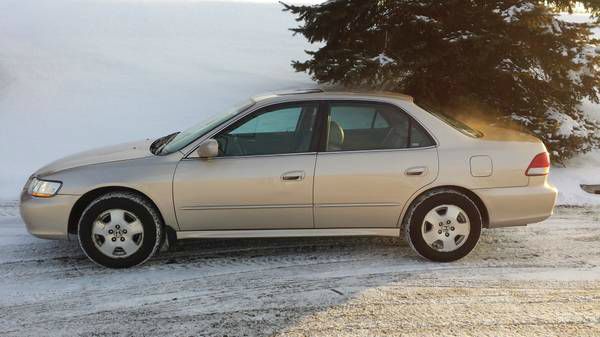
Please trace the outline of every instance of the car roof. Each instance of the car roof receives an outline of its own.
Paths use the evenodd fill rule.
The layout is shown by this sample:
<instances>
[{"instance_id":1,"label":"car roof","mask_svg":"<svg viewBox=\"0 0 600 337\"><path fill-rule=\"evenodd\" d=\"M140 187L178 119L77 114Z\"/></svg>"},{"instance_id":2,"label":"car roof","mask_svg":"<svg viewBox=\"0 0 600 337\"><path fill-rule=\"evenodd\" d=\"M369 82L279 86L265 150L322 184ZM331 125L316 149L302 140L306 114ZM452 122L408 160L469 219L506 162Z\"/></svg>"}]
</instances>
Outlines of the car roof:
<instances>
[{"instance_id":1,"label":"car roof","mask_svg":"<svg viewBox=\"0 0 600 337\"><path fill-rule=\"evenodd\" d=\"M252 97L252 100L258 103L267 103L279 101L284 101L302 99L310 100L311 99L334 99L338 98L349 99L363 99L367 100L375 98L386 99L392 99L413 102L412 96L388 91L329 91L318 88L310 88L306 89L294 89L270 92L258 95Z\"/></svg>"}]
</instances>

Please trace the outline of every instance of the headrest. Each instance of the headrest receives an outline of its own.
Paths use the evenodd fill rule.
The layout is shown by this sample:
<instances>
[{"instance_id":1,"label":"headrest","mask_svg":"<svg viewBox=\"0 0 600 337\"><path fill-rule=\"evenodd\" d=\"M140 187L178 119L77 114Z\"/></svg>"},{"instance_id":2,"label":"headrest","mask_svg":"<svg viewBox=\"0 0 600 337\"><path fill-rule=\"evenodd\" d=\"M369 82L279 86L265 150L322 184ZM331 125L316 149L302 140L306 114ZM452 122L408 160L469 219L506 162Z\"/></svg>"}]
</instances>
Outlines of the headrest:
<instances>
[{"instance_id":1,"label":"headrest","mask_svg":"<svg viewBox=\"0 0 600 337\"><path fill-rule=\"evenodd\" d=\"M328 140L327 150L341 150L344 143L344 139L345 137L343 128L335 121L330 121L329 125Z\"/></svg>"}]
</instances>

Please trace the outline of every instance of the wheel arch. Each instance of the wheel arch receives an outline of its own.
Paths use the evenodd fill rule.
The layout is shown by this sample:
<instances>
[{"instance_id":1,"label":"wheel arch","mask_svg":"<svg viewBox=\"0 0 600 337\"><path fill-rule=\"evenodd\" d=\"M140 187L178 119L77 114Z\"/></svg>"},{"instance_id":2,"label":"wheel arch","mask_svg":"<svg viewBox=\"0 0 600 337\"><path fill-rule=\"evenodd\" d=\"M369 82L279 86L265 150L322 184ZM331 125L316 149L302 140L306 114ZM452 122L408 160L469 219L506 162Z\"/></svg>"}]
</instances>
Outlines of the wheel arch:
<instances>
[{"instance_id":1,"label":"wheel arch","mask_svg":"<svg viewBox=\"0 0 600 337\"><path fill-rule=\"evenodd\" d=\"M408 207L406 207L400 223L401 229L404 229L407 220L410 215L410 212L416 201L424 194L429 193L433 191L446 189L447 190L452 190L463 193L468 197L475 203L481 214L483 223L482 222L482 227L489 228L489 222L490 222L488 209L482 199L475 193L471 190L460 186L450 185L444 185L440 186L436 186L422 191L414 196L411 201Z\"/></svg>"},{"instance_id":2,"label":"wheel arch","mask_svg":"<svg viewBox=\"0 0 600 337\"><path fill-rule=\"evenodd\" d=\"M160 210L151 198L142 192L133 188L121 186L104 186L89 191L82 195L74 204L70 212L68 220L68 234L76 235L79 221L86 207L95 199L105 194L112 192L127 192L137 194L151 204L157 212L165 226L165 230L169 231L170 227L165 224L164 218Z\"/></svg>"}]
</instances>

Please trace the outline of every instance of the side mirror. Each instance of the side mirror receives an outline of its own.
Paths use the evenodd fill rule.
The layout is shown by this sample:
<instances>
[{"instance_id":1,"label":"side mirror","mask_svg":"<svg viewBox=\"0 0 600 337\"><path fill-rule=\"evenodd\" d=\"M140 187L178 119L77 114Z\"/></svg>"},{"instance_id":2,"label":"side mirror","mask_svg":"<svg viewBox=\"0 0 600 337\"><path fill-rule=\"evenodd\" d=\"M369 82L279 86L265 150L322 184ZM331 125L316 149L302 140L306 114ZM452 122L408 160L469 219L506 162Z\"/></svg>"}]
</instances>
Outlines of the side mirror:
<instances>
[{"instance_id":1,"label":"side mirror","mask_svg":"<svg viewBox=\"0 0 600 337\"><path fill-rule=\"evenodd\" d=\"M219 148L218 142L214 139L208 139L204 141L203 141L197 149L197 152L200 158L207 159L212 158L218 156L218 152Z\"/></svg>"}]
</instances>

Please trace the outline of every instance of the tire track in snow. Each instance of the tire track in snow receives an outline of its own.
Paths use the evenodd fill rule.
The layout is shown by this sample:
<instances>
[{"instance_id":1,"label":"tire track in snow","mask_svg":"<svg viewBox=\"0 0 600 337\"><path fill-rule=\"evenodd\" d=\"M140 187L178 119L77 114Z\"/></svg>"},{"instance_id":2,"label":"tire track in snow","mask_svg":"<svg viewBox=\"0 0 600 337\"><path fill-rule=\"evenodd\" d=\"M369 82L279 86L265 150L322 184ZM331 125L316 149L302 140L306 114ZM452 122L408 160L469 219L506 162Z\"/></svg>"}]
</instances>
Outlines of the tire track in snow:
<instances>
[{"instance_id":1,"label":"tire track in snow","mask_svg":"<svg viewBox=\"0 0 600 337\"><path fill-rule=\"evenodd\" d=\"M577 331L580 336L597 332L600 296L600 247L591 238L600 234L597 210L560 208L554 218L545 223L523 228L484 231L481 242L473 253L465 259L451 264L428 263L419 259L398 239L382 238L343 238L208 240L182 244L180 251L163 254L141 267L123 271L102 269L88 262L74 244L20 238L18 222L0 230L0 335L26 336L43 334L62 335L145 335L152 336L175 335L254 335L312 336L337 334L348 335L417 333L451 335L448 331L466 333L480 330L497 336L512 329L526 336L530 331L548 334ZM455 324L450 331L447 325L452 319L444 316L453 310L463 310L469 321ZM415 311L424 315L418 322ZM496 331L490 322L498 323Z\"/></svg>"}]
</instances>

